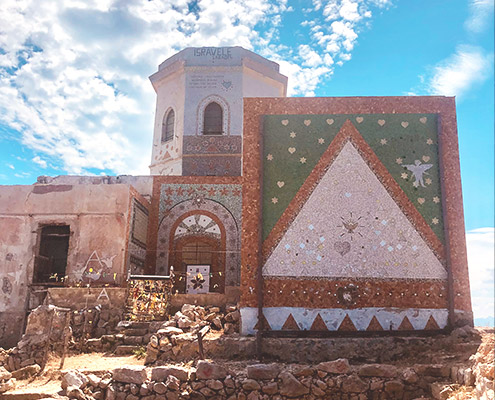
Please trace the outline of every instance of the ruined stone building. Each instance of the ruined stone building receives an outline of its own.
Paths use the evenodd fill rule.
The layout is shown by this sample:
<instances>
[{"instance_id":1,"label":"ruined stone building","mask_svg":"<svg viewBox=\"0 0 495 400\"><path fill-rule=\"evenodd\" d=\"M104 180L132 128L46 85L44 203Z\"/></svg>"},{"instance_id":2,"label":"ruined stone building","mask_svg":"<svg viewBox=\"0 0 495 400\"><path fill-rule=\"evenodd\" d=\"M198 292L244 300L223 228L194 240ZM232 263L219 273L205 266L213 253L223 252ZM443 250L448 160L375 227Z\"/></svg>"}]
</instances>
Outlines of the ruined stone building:
<instances>
[{"instance_id":1,"label":"ruined stone building","mask_svg":"<svg viewBox=\"0 0 495 400\"><path fill-rule=\"evenodd\" d=\"M73 176L41 177L31 186L0 186L0 345L12 346L22 333L26 314L43 301L75 308L103 302L117 309L124 306L127 279L131 275L168 275L172 265L175 273L174 301L221 305L240 301L242 334L254 334L257 329L325 332L445 329L462 322L472 323L467 267L454 98L440 97L292 98L286 98L287 78L279 73L279 65L240 47L188 48L167 59L150 78L157 95L150 176Z\"/></svg>"}]
</instances>

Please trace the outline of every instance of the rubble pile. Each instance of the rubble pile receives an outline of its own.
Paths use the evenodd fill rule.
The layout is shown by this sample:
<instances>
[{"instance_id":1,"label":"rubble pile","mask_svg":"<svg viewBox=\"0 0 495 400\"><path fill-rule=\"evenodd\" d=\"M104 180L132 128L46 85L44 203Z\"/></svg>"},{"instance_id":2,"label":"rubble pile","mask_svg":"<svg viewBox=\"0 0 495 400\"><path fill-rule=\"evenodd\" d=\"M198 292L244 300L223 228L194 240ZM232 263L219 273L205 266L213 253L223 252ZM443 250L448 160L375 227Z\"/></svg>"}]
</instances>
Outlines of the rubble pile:
<instances>
[{"instance_id":1,"label":"rubble pile","mask_svg":"<svg viewBox=\"0 0 495 400\"><path fill-rule=\"evenodd\" d=\"M72 333L75 339L88 338L99 338L104 335L112 334L116 332L116 328L122 317L122 309L116 309L102 308L100 305L95 307L87 308L76 310L71 313L71 323Z\"/></svg>"},{"instance_id":2,"label":"rubble pile","mask_svg":"<svg viewBox=\"0 0 495 400\"><path fill-rule=\"evenodd\" d=\"M11 373L4 368L4 367L0 366L0 394L13 389L15 388L15 378L13 378Z\"/></svg>"},{"instance_id":3,"label":"rubble pile","mask_svg":"<svg viewBox=\"0 0 495 400\"><path fill-rule=\"evenodd\" d=\"M489 335L483 335L483 339L482 343L478 349L477 353L472 356L471 360L475 362L472 368L475 382L476 392L477 398L491 400L495 399L495 386L494 382L495 376L495 343L494 328L482 328L492 333Z\"/></svg>"},{"instance_id":4,"label":"rubble pile","mask_svg":"<svg viewBox=\"0 0 495 400\"><path fill-rule=\"evenodd\" d=\"M46 360L49 351L62 351L67 314L70 310L65 309L50 305L42 305L33 310L29 316L25 333L15 347L6 351L6 356L3 365L9 371L25 370L28 374L34 368L39 371Z\"/></svg>"},{"instance_id":5,"label":"rubble pile","mask_svg":"<svg viewBox=\"0 0 495 400\"><path fill-rule=\"evenodd\" d=\"M184 360L194 358L198 352L198 333L203 327L208 327L213 331L217 331L227 335L235 333L239 331L240 312L235 305L227 305L224 313L219 307L204 307L186 304L167 321L159 323L153 323L150 326L154 333L150 338L147 348L146 364L154 363L158 361L177 360Z\"/></svg>"},{"instance_id":6,"label":"rubble pile","mask_svg":"<svg viewBox=\"0 0 495 400\"><path fill-rule=\"evenodd\" d=\"M62 385L68 397L77 399L116 400L198 399L257 400L278 400L296 398L309 400L318 399L339 399L352 400L385 399L410 400L423 396L447 399L437 394L437 382L450 375L450 367L417 365L409 367L399 367L387 364L366 364L352 367L346 359L337 359L312 366L302 365L256 364L233 368L227 364L221 364L206 360L197 361L196 367L172 366L161 366L149 368L142 366L130 366L114 369L111 373L99 378L91 374L83 378L79 371L71 371L64 376Z\"/></svg>"}]
</instances>

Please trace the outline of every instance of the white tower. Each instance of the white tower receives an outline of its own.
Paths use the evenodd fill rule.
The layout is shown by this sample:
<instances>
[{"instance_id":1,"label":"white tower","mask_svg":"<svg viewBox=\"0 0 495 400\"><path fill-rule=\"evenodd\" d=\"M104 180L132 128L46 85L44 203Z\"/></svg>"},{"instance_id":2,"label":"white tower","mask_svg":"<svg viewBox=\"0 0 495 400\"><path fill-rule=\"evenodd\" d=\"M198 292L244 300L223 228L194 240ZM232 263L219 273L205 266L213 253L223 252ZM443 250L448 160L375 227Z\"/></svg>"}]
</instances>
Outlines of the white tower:
<instances>
[{"instance_id":1,"label":"white tower","mask_svg":"<svg viewBox=\"0 0 495 400\"><path fill-rule=\"evenodd\" d=\"M157 95L152 156L150 168L152 175L221 175L236 176L241 175L242 163L243 97L286 97L287 77L279 73L279 65L241 47L204 47L202 48L186 48L163 62L150 78Z\"/></svg>"}]
</instances>

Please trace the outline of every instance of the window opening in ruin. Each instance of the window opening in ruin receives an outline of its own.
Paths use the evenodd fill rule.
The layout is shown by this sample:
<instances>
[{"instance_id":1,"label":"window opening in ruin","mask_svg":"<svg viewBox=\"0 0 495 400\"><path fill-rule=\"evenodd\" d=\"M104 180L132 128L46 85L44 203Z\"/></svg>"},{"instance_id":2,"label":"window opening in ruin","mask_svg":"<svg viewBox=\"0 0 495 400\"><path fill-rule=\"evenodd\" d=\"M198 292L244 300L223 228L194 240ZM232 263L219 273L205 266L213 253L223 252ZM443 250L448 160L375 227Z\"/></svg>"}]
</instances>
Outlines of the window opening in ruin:
<instances>
[{"instance_id":1,"label":"window opening in ruin","mask_svg":"<svg viewBox=\"0 0 495 400\"><path fill-rule=\"evenodd\" d=\"M172 140L174 135L175 114L173 110L170 110L164 117L162 125L162 136L161 140L162 142L166 142Z\"/></svg>"},{"instance_id":2,"label":"window opening in ruin","mask_svg":"<svg viewBox=\"0 0 495 400\"><path fill-rule=\"evenodd\" d=\"M210 102L206 107L204 113L203 135L223 135L223 112L222 108L219 104L215 102Z\"/></svg>"},{"instance_id":3,"label":"window opening in ruin","mask_svg":"<svg viewBox=\"0 0 495 400\"><path fill-rule=\"evenodd\" d=\"M33 283L63 283L66 272L68 251L69 247L70 227L67 225L51 225L42 227L40 232L39 249L38 254L35 258L35 263Z\"/></svg>"}]
</instances>

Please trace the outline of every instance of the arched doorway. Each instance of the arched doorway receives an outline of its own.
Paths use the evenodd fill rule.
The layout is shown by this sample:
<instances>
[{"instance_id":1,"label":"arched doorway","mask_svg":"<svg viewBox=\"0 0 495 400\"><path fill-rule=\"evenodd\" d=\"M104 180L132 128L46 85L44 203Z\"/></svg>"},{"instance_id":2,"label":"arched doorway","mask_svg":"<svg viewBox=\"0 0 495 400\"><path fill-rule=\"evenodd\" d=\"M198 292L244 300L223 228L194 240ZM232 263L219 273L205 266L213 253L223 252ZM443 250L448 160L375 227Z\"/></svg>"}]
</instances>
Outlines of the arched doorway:
<instances>
[{"instance_id":1,"label":"arched doorway","mask_svg":"<svg viewBox=\"0 0 495 400\"><path fill-rule=\"evenodd\" d=\"M206 292L224 293L225 289L225 229L219 219L213 214L203 210L187 212L178 219L171 230L169 267L173 265L176 276L174 289L181 293L186 293L188 281L194 278L194 272L188 271L197 267L202 271L208 271L207 279L202 284L206 285Z\"/></svg>"}]
</instances>

